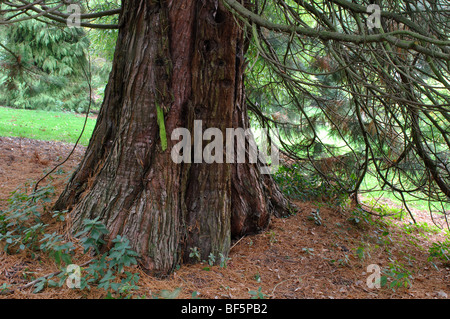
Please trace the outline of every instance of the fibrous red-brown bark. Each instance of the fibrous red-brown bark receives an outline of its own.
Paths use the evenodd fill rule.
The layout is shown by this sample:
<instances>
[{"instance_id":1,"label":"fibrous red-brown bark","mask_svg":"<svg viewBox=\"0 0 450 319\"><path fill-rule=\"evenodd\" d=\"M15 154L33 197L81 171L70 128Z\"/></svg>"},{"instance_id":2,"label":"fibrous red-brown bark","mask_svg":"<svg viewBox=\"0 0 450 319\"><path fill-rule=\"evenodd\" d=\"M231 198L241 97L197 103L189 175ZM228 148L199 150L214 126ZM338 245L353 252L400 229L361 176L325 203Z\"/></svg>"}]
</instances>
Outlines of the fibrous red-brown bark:
<instances>
[{"instance_id":1,"label":"fibrous red-brown bark","mask_svg":"<svg viewBox=\"0 0 450 319\"><path fill-rule=\"evenodd\" d=\"M227 255L232 237L260 231L268 225L271 215L286 215L288 205L269 175L261 175L256 164L183 163L178 165L171 159L171 149L177 142L170 139L172 130L182 127L192 131L194 120L202 120L204 130L211 127L218 128L225 133L226 128L249 128L243 86L245 45L243 29L218 1L209 0L168 1L123 1L123 9L120 20L120 29L113 66L97 125L83 160L56 204L56 209L70 209L75 229L81 227L83 219L100 217L110 231L108 242L118 235L127 237L136 251L140 254L142 265L154 273L169 273L178 263L190 261L190 248L197 247L203 260L211 253ZM157 119L157 108L163 109L167 144L166 150Z\"/></svg>"}]
</instances>

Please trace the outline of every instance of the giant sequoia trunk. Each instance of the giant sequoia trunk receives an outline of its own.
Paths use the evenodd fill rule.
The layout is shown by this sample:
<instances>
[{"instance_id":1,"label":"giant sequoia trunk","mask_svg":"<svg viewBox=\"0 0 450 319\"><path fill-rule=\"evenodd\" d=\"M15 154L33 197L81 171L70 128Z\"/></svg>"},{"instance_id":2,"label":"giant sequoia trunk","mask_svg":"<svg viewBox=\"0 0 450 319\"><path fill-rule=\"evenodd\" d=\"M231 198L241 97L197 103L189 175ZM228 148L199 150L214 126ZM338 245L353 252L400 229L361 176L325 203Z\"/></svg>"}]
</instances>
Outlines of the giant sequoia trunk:
<instances>
[{"instance_id":1,"label":"giant sequoia trunk","mask_svg":"<svg viewBox=\"0 0 450 319\"><path fill-rule=\"evenodd\" d=\"M70 209L74 229L81 228L83 219L100 217L110 231L107 243L118 235L126 236L140 255L142 265L152 273L167 274L179 263L191 261L189 257L190 248L197 247L205 260L210 253L228 255L231 238L263 230L268 224L272 215L287 214L288 203L280 193L269 175L261 175L256 164L183 163L177 164L171 159L171 149L180 141L171 141L171 134L175 128L186 128L193 132L194 120L203 120L203 130L211 127L218 128L225 133L226 128L248 128L248 123L243 84L245 46L243 29L229 12L216 0L162 1L123 1L119 35L112 70L97 124L83 160L56 204L56 209Z\"/></svg>"}]
</instances>

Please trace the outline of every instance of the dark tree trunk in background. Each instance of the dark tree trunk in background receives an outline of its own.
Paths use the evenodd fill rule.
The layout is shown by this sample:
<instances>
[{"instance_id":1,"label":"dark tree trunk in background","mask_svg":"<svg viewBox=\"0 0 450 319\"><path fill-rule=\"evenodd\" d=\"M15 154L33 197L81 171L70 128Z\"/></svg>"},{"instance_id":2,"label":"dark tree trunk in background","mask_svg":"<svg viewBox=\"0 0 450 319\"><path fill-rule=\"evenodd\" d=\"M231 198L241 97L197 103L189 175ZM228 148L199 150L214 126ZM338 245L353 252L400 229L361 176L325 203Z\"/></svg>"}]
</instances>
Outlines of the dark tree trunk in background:
<instances>
[{"instance_id":1,"label":"dark tree trunk in background","mask_svg":"<svg viewBox=\"0 0 450 319\"><path fill-rule=\"evenodd\" d=\"M203 130L212 127L221 129L224 133L226 128L248 127L243 83L245 46L243 30L232 16L218 1L208 0L167 1L123 1L119 35L113 66L97 125L83 160L56 204L56 210L70 209L74 230L79 229L84 219L100 217L110 231L108 243L118 235L126 236L140 256L142 265L155 274L167 274L179 263L192 261L189 257L190 248L197 247L205 260L210 253L228 255L231 238L260 231L267 227L272 215L280 216L288 213L288 203L280 193L269 175L261 175L255 164L175 164L171 157L171 149L179 141L171 141L171 132L177 128L186 128L193 132L194 120L203 120Z\"/></svg>"}]
</instances>

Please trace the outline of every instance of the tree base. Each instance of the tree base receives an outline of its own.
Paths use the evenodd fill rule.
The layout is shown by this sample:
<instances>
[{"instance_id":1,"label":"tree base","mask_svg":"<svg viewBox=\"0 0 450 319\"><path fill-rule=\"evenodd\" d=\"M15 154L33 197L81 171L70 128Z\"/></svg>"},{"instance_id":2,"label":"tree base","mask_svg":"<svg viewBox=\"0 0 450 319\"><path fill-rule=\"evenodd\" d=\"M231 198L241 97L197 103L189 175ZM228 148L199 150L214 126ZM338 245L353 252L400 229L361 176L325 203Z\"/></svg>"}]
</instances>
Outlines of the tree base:
<instances>
[{"instance_id":1,"label":"tree base","mask_svg":"<svg viewBox=\"0 0 450 319\"><path fill-rule=\"evenodd\" d=\"M141 257L141 265L150 272L161 275L170 273L176 265L197 261L190 256L191 249L198 249L201 260L207 260L210 254L228 256L232 237L263 231L269 224L271 216L288 216L293 206L284 198L270 175L261 175L256 164L176 164L171 157L171 151L176 142L169 139L171 132L180 127L192 130L194 120L201 120L206 129L213 127L225 132L226 128L249 128L243 87L245 45L242 27L237 24L232 14L215 1L172 1L169 6L166 2L146 2L124 1L118 40L112 71L97 124L84 158L54 208L58 210L70 209L74 232L81 227L83 220L99 217L110 232L106 240L108 248L117 234L128 238L133 248Z\"/></svg>"}]
</instances>

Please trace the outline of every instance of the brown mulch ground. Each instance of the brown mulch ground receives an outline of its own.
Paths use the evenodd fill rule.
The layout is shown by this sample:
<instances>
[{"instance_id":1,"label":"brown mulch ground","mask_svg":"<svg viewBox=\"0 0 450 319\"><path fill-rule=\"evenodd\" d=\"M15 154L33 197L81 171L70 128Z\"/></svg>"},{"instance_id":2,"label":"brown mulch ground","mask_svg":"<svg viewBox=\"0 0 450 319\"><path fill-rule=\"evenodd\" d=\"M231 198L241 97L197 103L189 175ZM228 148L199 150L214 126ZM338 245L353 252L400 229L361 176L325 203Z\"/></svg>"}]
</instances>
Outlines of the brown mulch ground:
<instances>
[{"instance_id":1,"label":"brown mulch ground","mask_svg":"<svg viewBox=\"0 0 450 319\"><path fill-rule=\"evenodd\" d=\"M69 144L50 141L41 141L23 138L9 137L0 137L0 209L3 208L11 192L28 183L36 182L55 166L66 159L72 150L74 146ZM48 179L42 182L42 186L51 181L56 188L62 188L67 179L68 173L74 170L74 169L81 160L84 153L84 147L78 146L73 154L66 163L59 168L63 175L53 174L54 180Z\"/></svg>"},{"instance_id":2,"label":"brown mulch ground","mask_svg":"<svg viewBox=\"0 0 450 319\"><path fill-rule=\"evenodd\" d=\"M408 221L394 220L390 226L380 223L354 225L348 218L352 215L341 209L329 207L322 203L296 203L303 211L287 219L274 219L269 229L261 234L242 238L234 244L230 253L230 260L225 269L218 266L208 268L206 264L184 265L168 278L164 279L148 276L136 266L129 270L140 273L139 289L135 295L150 298L165 290L172 291L181 287L180 298L191 298L193 292L197 292L199 298L220 299L251 298L250 291L256 291L260 288L266 298L287 299L328 299L407 298L411 299L446 298L450 293L450 268L435 259L437 270L429 260L428 247L434 242L444 240L444 234L417 230L408 236L400 226ZM0 209L5 208L10 192L30 180L36 180L62 160L72 150L72 145L54 142L44 142L25 139L0 137ZM28 253L10 255L0 251L0 285L7 283L10 290L0 295L0 299L71 298L105 298L105 292L100 289L81 291L64 288L48 288L37 294L32 294L33 288L19 289L34 279L58 271L58 268L52 260L43 256L33 260ZM410 286L393 290L388 288L370 289L366 283L368 277L367 266L375 263L385 270L393 263L400 265L411 273ZM84 148L78 147L72 158L62 167L62 174L52 175L50 182L60 191L82 157ZM415 214L417 222L425 222L432 226L429 215L417 210ZM318 209L323 225L317 225L306 217ZM79 265L90 258L80 255Z\"/></svg>"}]
</instances>

